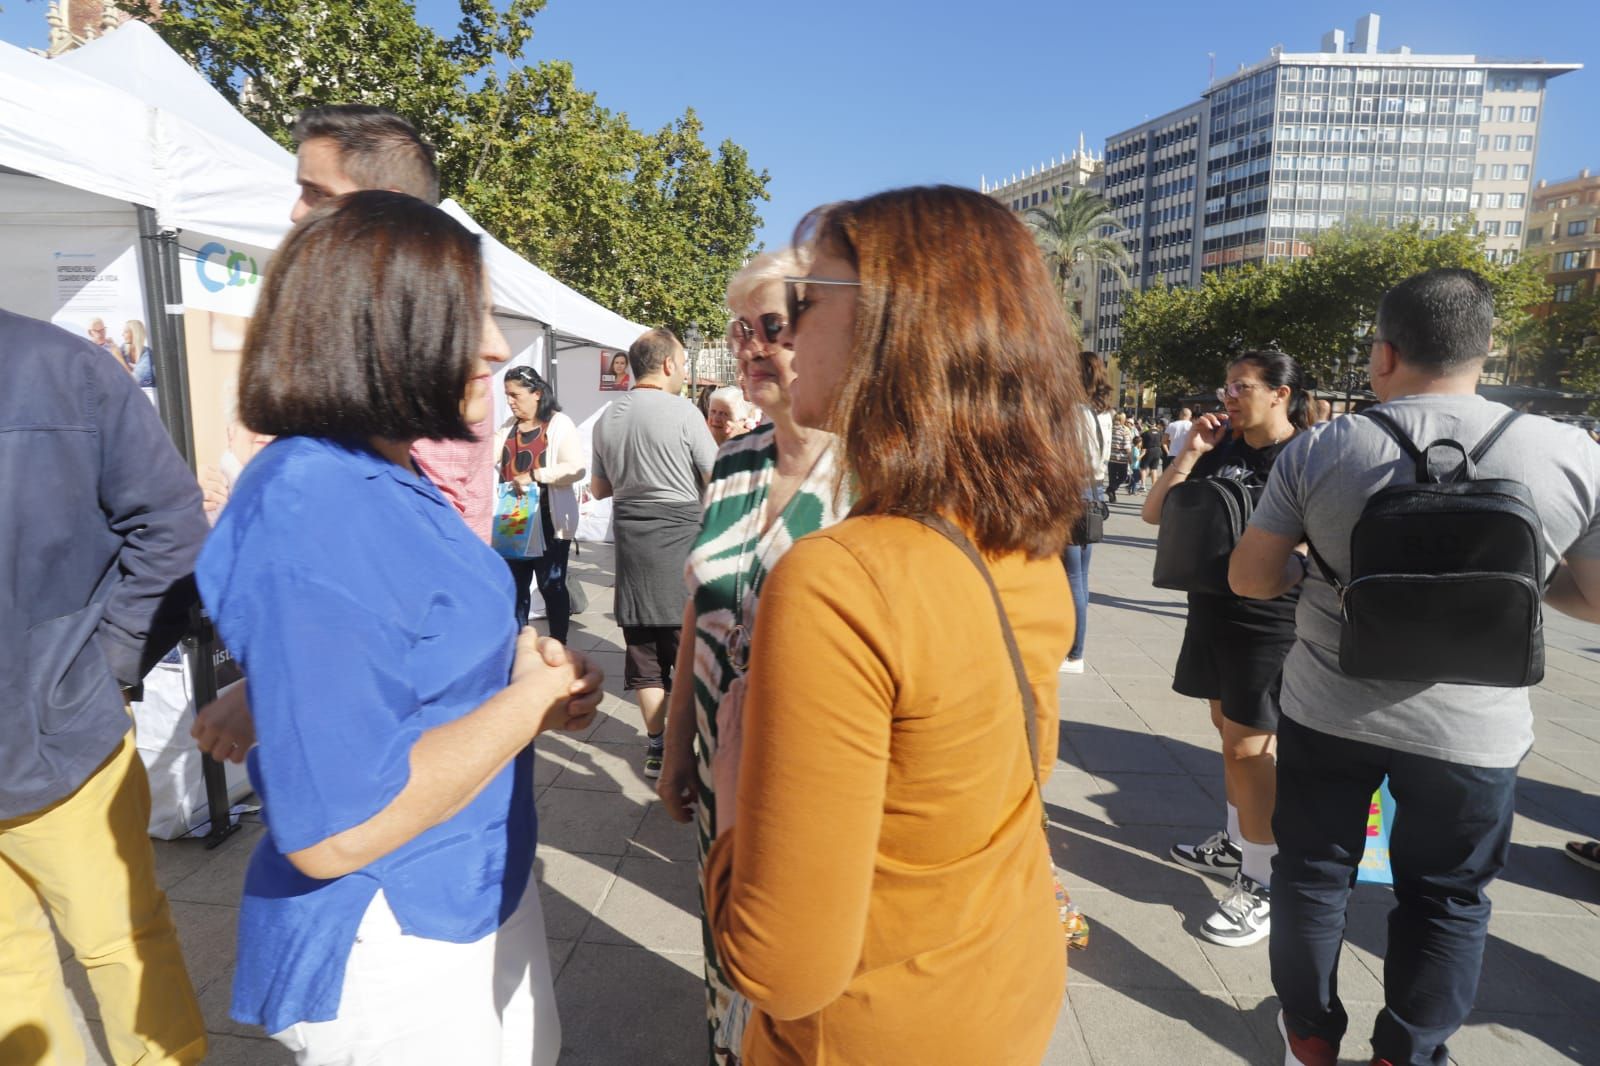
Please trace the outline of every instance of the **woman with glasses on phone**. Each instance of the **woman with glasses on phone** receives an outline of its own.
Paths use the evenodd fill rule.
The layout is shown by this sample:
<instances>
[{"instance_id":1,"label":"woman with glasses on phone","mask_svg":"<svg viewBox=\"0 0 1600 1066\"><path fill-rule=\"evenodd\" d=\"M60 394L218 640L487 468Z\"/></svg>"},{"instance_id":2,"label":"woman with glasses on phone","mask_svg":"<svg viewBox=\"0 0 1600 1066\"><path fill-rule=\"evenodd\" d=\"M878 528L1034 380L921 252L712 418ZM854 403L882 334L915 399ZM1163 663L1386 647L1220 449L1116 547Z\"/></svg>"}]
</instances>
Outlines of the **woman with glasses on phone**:
<instances>
[{"instance_id":1,"label":"woman with glasses on phone","mask_svg":"<svg viewBox=\"0 0 1600 1066\"><path fill-rule=\"evenodd\" d=\"M1222 946L1249 947L1270 935L1270 862L1276 850L1271 825L1276 793L1275 755L1282 665L1294 642L1298 587L1276 600L1262 601L1196 592L1188 593L1188 619L1172 685L1176 692L1209 701L1212 722L1221 737L1227 804L1226 827L1198 844L1175 844L1170 851L1174 860L1191 869L1231 879L1231 889L1200 929L1203 937ZM1275 351L1248 351L1229 365L1226 385L1216 391L1226 413L1196 417L1179 454L1150 491L1141 513L1150 525L1160 525L1163 504L1174 485L1186 480L1228 478L1244 482L1259 497L1277 457L1297 433L1310 427L1310 404L1298 365L1289 355Z\"/></svg>"},{"instance_id":2,"label":"woman with glasses on phone","mask_svg":"<svg viewBox=\"0 0 1600 1066\"><path fill-rule=\"evenodd\" d=\"M702 864L715 836L717 794L710 769L718 746L718 707L741 697L761 590L771 569L798 538L836 522L843 514L832 434L799 424L792 415L790 393L795 377L793 346L786 334L783 277L805 271L809 259L788 249L757 257L730 280L726 299L733 316L729 331L729 346L737 355L748 397L768 418L762 427L723 442L706 491L703 526L688 562L689 597L677 667L680 677L693 673L695 684L675 686L669 707L663 770L657 788L667 813L679 822L697 819L698 855ZM735 993L720 970L707 926L705 968L712 1063L737 1063L749 1004Z\"/></svg>"},{"instance_id":3,"label":"woman with glasses on phone","mask_svg":"<svg viewBox=\"0 0 1600 1066\"><path fill-rule=\"evenodd\" d=\"M1037 783L1055 765L1057 669L1073 635L1070 593L1059 558L1083 505L1090 463L1080 437L1060 429L1077 421L1085 396L1073 365L1078 347L1029 231L1001 204L973 190L939 187L897 190L820 209L803 222L796 241L814 252L810 270L789 284L788 316L796 363L790 406L797 423L838 434L843 471L858 499L848 518L793 545L765 580L742 708L723 705L714 768L717 833L703 876L714 945L724 974L755 1005L743 1044L747 1064L983 1063L987 1066L1037 1066L1049 1043L1065 988L1065 947Z\"/></svg>"},{"instance_id":4,"label":"woman with glasses on phone","mask_svg":"<svg viewBox=\"0 0 1600 1066\"><path fill-rule=\"evenodd\" d=\"M519 630L528 623L531 606L531 586L536 583L545 606L549 635L564 644L568 641L572 600L568 587L570 547L579 521L578 485L587 474L579 432L569 416L563 413L549 383L531 366L515 366L504 372L504 391L511 414L498 430L495 445L499 482L520 495L537 488L545 551L539 558L506 560L516 585L514 616Z\"/></svg>"}]
</instances>

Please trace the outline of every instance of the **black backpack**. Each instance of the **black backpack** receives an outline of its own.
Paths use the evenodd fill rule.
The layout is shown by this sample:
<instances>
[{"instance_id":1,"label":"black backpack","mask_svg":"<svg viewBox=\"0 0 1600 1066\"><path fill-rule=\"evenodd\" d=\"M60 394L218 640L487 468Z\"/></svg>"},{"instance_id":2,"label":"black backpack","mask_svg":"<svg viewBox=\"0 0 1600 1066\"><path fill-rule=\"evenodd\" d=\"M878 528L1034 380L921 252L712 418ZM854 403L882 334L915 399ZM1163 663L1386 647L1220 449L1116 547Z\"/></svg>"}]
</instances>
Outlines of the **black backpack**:
<instances>
[{"instance_id":1,"label":"black backpack","mask_svg":"<svg viewBox=\"0 0 1600 1066\"><path fill-rule=\"evenodd\" d=\"M1184 481L1171 488L1162 505L1152 583L1155 587L1196 593L1232 595L1228 580L1229 559L1252 515L1259 491L1234 478L1216 477Z\"/></svg>"},{"instance_id":2,"label":"black backpack","mask_svg":"<svg viewBox=\"0 0 1600 1066\"><path fill-rule=\"evenodd\" d=\"M1368 499L1351 533L1351 575L1343 584L1308 539L1312 557L1338 595L1341 615L1340 669L1351 677L1418 683L1451 683L1506 687L1531 687L1543 678L1542 598L1545 582L1542 526L1532 496L1522 482L1477 477L1476 466L1519 414L1510 411L1470 451L1453 439L1439 439L1420 450L1393 420L1378 410L1362 413L1383 428L1416 464L1416 482L1390 485ZM1427 457L1434 448L1453 448L1464 456L1455 478L1445 482L1432 476Z\"/></svg>"}]
</instances>

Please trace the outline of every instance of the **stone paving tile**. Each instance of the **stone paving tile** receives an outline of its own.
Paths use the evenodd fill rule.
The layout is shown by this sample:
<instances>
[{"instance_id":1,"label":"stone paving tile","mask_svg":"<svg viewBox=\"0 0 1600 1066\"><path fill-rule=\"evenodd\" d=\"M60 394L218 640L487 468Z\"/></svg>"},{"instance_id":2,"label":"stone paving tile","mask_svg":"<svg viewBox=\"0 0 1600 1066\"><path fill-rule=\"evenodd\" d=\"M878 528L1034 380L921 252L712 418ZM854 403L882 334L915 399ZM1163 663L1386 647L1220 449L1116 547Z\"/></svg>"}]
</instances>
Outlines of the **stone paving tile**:
<instances>
[{"instance_id":1,"label":"stone paving tile","mask_svg":"<svg viewBox=\"0 0 1600 1066\"><path fill-rule=\"evenodd\" d=\"M606 792L552 787L539 797L539 842L541 850L545 848L622 855L628 851L628 843L642 822L648 804L618 792Z\"/></svg>"},{"instance_id":2,"label":"stone paving tile","mask_svg":"<svg viewBox=\"0 0 1600 1066\"><path fill-rule=\"evenodd\" d=\"M1158 1063L1197 1066L1246 1063L1264 1066L1283 1062L1281 1046L1268 1049L1252 1027L1241 1023L1239 1006L1231 996L1188 989L1144 990L1131 994L1119 988L1075 988L1071 995L1075 1015L1095 1066L1151 1066Z\"/></svg>"},{"instance_id":3,"label":"stone paving tile","mask_svg":"<svg viewBox=\"0 0 1600 1066\"><path fill-rule=\"evenodd\" d=\"M613 885L619 860L617 856L571 852L541 844L535 866L544 914L547 934L550 938L575 940L581 936L591 921L594 913Z\"/></svg>"},{"instance_id":4,"label":"stone paving tile","mask_svg":"<svg viewBox=\"0 0 1600 1066\"><path fill-rule=\"evenodd\" d=\"M582 942L575 947L557 982L557 999L563 1032L561 1066L619 1066L653 1064L699 1066L707 1057L704 986L698 957L661 955L638 947Z\"/></svg>"},{"instance_id":5,"label":"stone paving tile","mask_svg":"<svg viewBox=\"0 0 1600 1066\"><path fill-rule=\"evenodd\" d=\"M655 858L623 858L617 869L617 876L584 937L585 942L641 946L653 951L697 955L703 950L696 867L695 862L664 862Z\"/></svg>"}]
</instances>

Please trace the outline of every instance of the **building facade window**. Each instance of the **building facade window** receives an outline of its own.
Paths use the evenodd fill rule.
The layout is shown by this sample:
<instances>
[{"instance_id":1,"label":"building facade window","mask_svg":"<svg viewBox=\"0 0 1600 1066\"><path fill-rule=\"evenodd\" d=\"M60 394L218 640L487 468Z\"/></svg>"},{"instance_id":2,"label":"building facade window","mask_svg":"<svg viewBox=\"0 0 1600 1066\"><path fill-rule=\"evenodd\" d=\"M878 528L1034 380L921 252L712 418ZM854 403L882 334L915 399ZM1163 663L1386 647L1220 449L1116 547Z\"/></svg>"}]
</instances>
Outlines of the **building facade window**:
<instances>
[{"instance_id":1,"label":"building facade window","mask_svg":"<svg viewBox=\"0 0 1600 1066\"><path fill-rule=\"evenodd\" d=\"M1506 151L1510 150L1511 139L1509 135L1496 135L1493 139L1493 146L1495 151Z\"/></svg>"},{"instance_id":2,"label":"building facade window","mask_svg":"<svg viewBox=\"0 0 1600 1066\"><path fill-rule=\"evenodd\" d=\"M1518 193L1507 194L1506 201L1506 207L1514 209L1523 209L1526 204L1526 194Z\"/></svg>"},{"instance_id":3,"label":"building facade window","mask_svg":"<svg viewBox=\"0 0 1600 1066\"><path fill-rule=\"evenodd\" d=\"M1512 172L1513 178L1517 180L1527 180L1530 176L1530 166L1526 164L1513 165Z\"/></svg>"},{"instance_id":4,"label":"building facade window","mask_svg":"<svg viewBox=\"0 0 1600 1066\"><path fill-rule=\"evenodd\" d=\"M1568 223L1566 231L1568 236L1580 236L1586 233L1588 228L1588 224L1586 220L1576 220Z\"/></svg>"},{"instance_id":5,"label":"building facade window","mask_svg":"<svg viewBox=\"0 0 1600 1066\"><path fill-rule=\"evenodd\" d=\"M1533 148L1533 137L1530 135L1519 135L1516 139L1516 150L1521 151L1531 151Z\"/></svg>"},{"instance_id":6,"label":"building facade window","mask_svg":"<svg viewBox=\"0 0 1600 1066\"><path fill-rule=\"evenodd\" d=\"M1536 121L1537 113L1537 108L1533 106L1525 106L1520 109L1519 118L1521 122L1532 122Z\"/></svg>"}]
</instances>

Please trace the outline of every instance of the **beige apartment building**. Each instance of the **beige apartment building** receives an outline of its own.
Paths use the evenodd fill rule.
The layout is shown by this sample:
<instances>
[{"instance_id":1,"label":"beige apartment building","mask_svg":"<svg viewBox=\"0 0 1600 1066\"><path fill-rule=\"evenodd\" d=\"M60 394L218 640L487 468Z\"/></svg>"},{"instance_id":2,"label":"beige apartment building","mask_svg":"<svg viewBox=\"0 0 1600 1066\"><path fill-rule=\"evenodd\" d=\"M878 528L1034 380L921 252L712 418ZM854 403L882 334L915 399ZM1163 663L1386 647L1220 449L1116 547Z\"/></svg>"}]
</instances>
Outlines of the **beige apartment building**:
<instances>
[{"instance_id":1,"label":"beige apartment building","mask_svg":"<svg viewBox=\"0 0 1600 1066\"><path fill-rule=\"evenodd\" d=\"M1541 258L1554 291L1553 300L1557 303L1569 302L1600 287L1600 177L1585 169L1574 178L1552 183L1541 180L1534 189L1526 223L1526 256Z\"/></svg>"}]
</instances>

